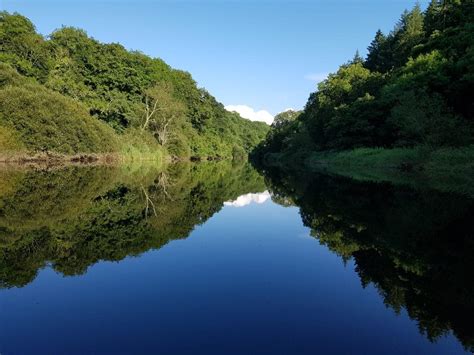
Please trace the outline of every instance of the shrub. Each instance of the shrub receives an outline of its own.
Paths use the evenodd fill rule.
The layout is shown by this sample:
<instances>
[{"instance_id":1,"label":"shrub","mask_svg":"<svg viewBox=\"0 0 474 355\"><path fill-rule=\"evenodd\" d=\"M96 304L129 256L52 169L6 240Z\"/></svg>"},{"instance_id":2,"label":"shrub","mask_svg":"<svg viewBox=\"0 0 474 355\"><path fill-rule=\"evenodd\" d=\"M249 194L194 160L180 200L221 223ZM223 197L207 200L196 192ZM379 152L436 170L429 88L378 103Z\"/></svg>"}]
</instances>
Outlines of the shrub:
<instances>
[{"instance_id":1,"label":"shrub","mask_svg":"<svg viewBox=\"0 0 474 355\"><path fill-rule=\"evenodd\" d=\"M0 125L9 125L17 132L20 142L30 151L51 151L66 154L101 152L110 152L116 150L117 144L113 130L105 124L91 117L85 107L73 100L51 91L37 84L30 83L17 87L9 85L0 90Z\"/></svg>"}]
</instances>

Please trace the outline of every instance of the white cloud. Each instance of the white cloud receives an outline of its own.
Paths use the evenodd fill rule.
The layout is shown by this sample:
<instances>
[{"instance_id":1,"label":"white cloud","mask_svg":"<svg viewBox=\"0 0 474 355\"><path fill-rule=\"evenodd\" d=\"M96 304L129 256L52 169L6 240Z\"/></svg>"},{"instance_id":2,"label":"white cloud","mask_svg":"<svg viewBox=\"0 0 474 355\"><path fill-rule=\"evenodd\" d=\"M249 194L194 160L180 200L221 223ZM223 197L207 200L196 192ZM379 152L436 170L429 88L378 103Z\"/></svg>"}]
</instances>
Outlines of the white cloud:
<instances>
[{"instance_id":1,"label":"white cloud","mask_svg":"<svg viewBox=\"0 0 474 355\"><path fill-rule=\"evenodd\" d=\"M312 73L305 76L305 79L318 83L326 79L327 78L329 73Z\"/></svg>"},{"instance_id":2,"label":"white cloud","mask_svg":"<svg viewBox=\"0 0 474 355\"><path fill-rule=\"evenodd\" d=\"M261 121L266 123L270 125L273 121L274 117L268 111L264 110L255 111L254 109L248 106L244 105L228 105L224 108L229 111L234 111L238 113L243 117L252 121Z\"/></svg>"},{"instance_id":3,"label":"white cloud","mask_svg":"<svg viewBox=\"0 0 474 355\"><path fill-rule=\"evenodd\" d=\"M236 200L224 202L225 207L226 206L239 207L243 207L248 205L252 203L261 204L268 200L271 196L269 192L267 191L266 191L262 193L251 193L239 196Z\"/></svg>"}]
</instances>

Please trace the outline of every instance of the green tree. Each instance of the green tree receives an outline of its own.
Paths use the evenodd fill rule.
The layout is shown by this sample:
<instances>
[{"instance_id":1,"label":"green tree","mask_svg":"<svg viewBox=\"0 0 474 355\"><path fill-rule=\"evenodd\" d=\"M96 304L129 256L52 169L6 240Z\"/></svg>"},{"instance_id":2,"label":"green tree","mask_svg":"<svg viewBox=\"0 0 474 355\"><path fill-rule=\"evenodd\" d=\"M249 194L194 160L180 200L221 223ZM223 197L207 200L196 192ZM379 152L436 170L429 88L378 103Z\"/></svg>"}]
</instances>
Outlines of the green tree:
<instances>
[{"instance_id":1,"label":"green tree","mask_svg":"<svg viewBox=\"0 0 474 355\"><path fill-rule=\"evenodd\" d=\"M402 15L394 31L395 46L394 47L394 55L395 65L399 67L405 64L409 57L412 55L413 51L417 45L421 44L424 38L424 20L422 11L419 4L416 4L414 8L410 11L405 11Z\"/></svg>"},{"instance_id":2,"label":"green tree","mask_svg":"<svg viewBox=\"0 0 474 355\"><path fill-rule=\"evenodd\" d=\"M442 1L438 0L431 0L429 5L425 12L424 27L428 36L432 34L436 31L441 30L443 26L441 13L442 9Z\"/></svg>"},{"instance_id":3,"label":"green tree","mask_svg":"<svg viewBox=\"0 0 474 355\"><path fill-rule=\"evenodd\" d=\"M293 121L296 120L301 113L301 111L295 111L291 109L281 112L274 117L274 121L272 122L271 127L274 129L278 129L282 127L288 123Z\"/></svg>"},{"instance_id":4,"label":"green tree","mask_svg":"<svg viewBox=\"0 0 474 355\"><path fill-rule=\"evenodd\" d=\"M361 56L358 49L357 51L356 49L356 53L355 53L353 58L350 62L350 64L361 64L365 61L364 60Z\"/></svg>"},{"instance_id":5,"label":"green tree","mask_svg":"<svg viewBox=\"0 0 474 355\"><path fill-rule=\"evenodd\" d=\"M311 150L339 150L360 147L385 147L426 145L433 149L441 147L470 145L474 140L474 102L471 94L474 90L474 2L458 0L432 1L424 13L419 4L404 12L392 31L386 36L379 30L368 48L367 58L363 64L358 57L340 66L337 72L329 75L328 79L319 84L317 91L311 93L302 114L285 130L274 127L257 149L258 156L269 154L280 154L284 159L293 160ZM305 141L305 145L298 145L297 140ZM303 132L307 132L310 140L304 138Z\"/></svg>"},{"instance_id":6,"label":"green tree","mask_svg":"<svg viewBox=\"0 0 474 355\"><path fill-rule=\"evenodd\" d=\"M29 76L36 77L41 80L45 80L51 65L50 52L47 44L43 37L36 33L34 25L26 18L18 14L10 14L5 11L0 11L0 60L13 66L22 74Z\"/></svg>"},{"instance_id":7,"label":"green tree","mask_svg":"<svg viewBox=\"0 0 474 355\"><path fill-rule=\"evenodd\" d=\"M231 158L235 147L240 147L246 154L263 138L269 129L267 125L246 120L238 115L227 112L222 104L203 88L199 88L189 73L172 68L159 58L152 58L136 51L128 51L119 43L103 44L91 37L83 30L71 27L63 27L54 31L47 40L37 33L31 21L21 15L0 12L0 60L12 66L21 74L20 78L6 75L5 80L13 80L19 87L25 76L35 79L42 87L60 94L64 99L79 102L93 120L103 121L113 128L116 133L128 138L118 140L136 143L140 140L152 150L159 145L151 144L140 127L145 126L146 132L150 131L162 145L166 145L172 154L205 158ZM28 126L33 130L29 135L43 134L47 130L56 131L58 127ZM51 145L47 149L57 149L57 145L46 139ZM21 120L21 110L17 108L16 116ZM45 98L43 90L39 90L37 95ZM17 129L26 127L19 122ZM53 96L48 94L49 99L56 100ZM40 100L32 100L36 105ZM89 132L89 137L97 132ZM48 124L52 124L53 120L48 120Z\"/></svg>"},{"instance_id":8,"label":"green tree","mask_svg":"<svg viewBox=\"0 0 474 355\"><path fill-rule=\"evenodd\" d=\"M173 126L176 127L177 122L183 118L185 114L185 107L182 103L175 99L172 95L173 90L172 86L168 84L160 83L147 90L144 94L145 98L144 121L142 127L143 130L148 129L156 136L161 145L166 145L168 142L172 133Z\"/></svg>"},{"instance_id":9,"label":"green tree","mask_svg":"<svg viewBox=\"0 0 474 355\"><path fill-rule=\"evenodd\" d=\"M379 28L379 30L376 33L375 37L368 48L368 52L366 60L364 66L368 69L372 71L385 72L387 71L387 65L385 55L385 49L386 37Z\"/></svg>"}]
</instances>

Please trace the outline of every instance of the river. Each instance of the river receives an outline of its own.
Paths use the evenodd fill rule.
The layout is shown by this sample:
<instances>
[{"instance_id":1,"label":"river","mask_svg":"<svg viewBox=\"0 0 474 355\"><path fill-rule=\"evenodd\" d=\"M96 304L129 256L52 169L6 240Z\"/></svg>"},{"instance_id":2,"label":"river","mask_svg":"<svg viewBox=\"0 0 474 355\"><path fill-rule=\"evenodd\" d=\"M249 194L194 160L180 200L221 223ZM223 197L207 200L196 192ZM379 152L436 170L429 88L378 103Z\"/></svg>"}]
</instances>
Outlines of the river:
<instances>
[{"instance_id":1,"label":"river","mask_svg":"<svg viewBox=\"0 0 474 355\"><path fill-rule=\"evenodd\" d=\"M34 168L2 167L0 171L0 354L87 354L92 353L235 354L464 354L474 346L474 328L472 321L474 307L474 229L472 220L474 200L469 196L401 185L364 181L313 173L303 173L287 176L277 172L266 172L264 177L247 163L211 162L191 164L176 164L160 169L150 166Z\"/></svg>"}]
</instances>

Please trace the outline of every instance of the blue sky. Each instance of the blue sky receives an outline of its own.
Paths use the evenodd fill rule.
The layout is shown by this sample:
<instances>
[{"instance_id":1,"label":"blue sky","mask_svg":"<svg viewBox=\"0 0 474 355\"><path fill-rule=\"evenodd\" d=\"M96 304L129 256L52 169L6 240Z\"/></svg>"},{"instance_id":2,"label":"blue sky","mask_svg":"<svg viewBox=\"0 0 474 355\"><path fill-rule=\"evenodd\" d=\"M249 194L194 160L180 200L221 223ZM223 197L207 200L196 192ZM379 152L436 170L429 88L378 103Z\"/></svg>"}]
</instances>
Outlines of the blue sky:
<instances>
[{"instance_id":1,"label":"blue sky","mask_svg":"<svg viewBox=\"0 0 474 355\"><path fill-rule=\"evenodd\" d=\"M273 115L287 108L303 108L310 92L315 90L317 81L352 57L358 48L363 56L378 27L387 32L392 28L404 9L411 8L416 2L412 0L377 0L265 1L260 0L222 1L214 0L162 1L140 0L81 0L0 0L0 8L21 13L32 20L40 33L47 35L63 25L85 28L89 35L103 42L118 42L130 49L139 50L149 55L162 58L173 67L189 71L200 85L206 88L220 101L226 105L237 105L257 117L266 117L266 111ZM419 2L424 8L428 0Z\"/></svg>"}]
</instances>

